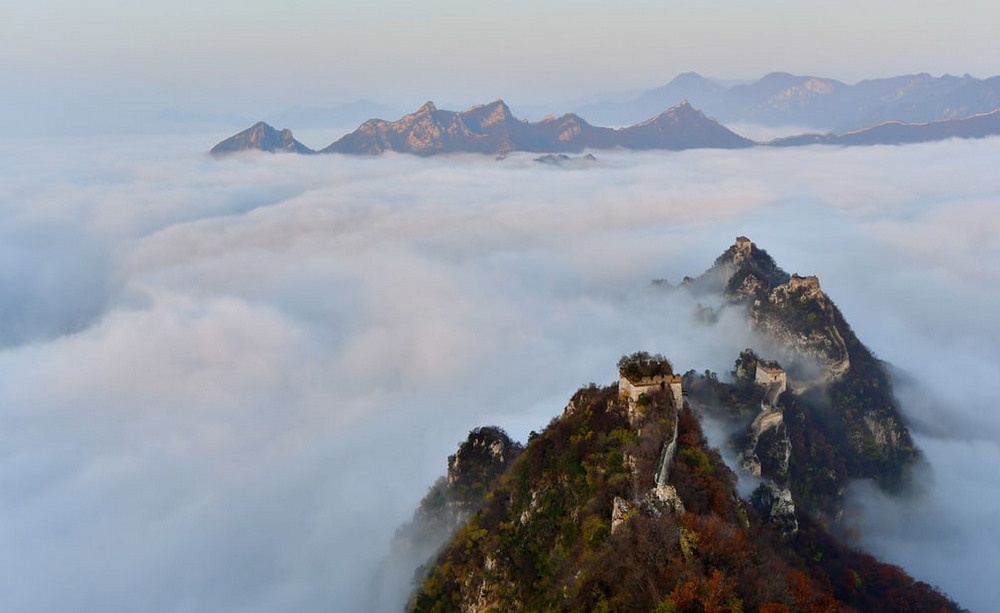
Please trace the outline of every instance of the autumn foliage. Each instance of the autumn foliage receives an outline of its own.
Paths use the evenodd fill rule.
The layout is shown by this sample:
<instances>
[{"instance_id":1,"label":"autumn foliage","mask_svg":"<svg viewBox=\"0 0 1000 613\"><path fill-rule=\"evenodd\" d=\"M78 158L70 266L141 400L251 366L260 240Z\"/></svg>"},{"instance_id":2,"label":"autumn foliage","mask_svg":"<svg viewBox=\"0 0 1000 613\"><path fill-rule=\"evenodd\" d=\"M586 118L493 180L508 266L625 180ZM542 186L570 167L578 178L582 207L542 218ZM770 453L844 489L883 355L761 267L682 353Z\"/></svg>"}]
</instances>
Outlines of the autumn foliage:
<instances>
[{"instance_id":1,"label":"autumn foliage","mask_svg":"<svg viewBox=\"0 0 1000 613\"><path fill-rule=\"evenodd\" d=\"M717 450L708 447L697 415L686 405L677 412L667 398L654 394L642 405L640 422L631 424L615 387L589 387L576 392L568 411L531 440L484 497L481 508L432 562L409 607L413 611L495 610L499 611L720 612L811 613L841 611L955 611L957 607L940 594L894 567L843 547L818 526L804 519L803 529L791 539L761 521L753 509L736 495L736 477L726 466ZM668 480L683 504L683 511L644 508L642 500L652 488L651 472L675 423L678 429L677 446ZM611 530L616 505L627 509L618 526Z\"/></svg>"}]
</instances>

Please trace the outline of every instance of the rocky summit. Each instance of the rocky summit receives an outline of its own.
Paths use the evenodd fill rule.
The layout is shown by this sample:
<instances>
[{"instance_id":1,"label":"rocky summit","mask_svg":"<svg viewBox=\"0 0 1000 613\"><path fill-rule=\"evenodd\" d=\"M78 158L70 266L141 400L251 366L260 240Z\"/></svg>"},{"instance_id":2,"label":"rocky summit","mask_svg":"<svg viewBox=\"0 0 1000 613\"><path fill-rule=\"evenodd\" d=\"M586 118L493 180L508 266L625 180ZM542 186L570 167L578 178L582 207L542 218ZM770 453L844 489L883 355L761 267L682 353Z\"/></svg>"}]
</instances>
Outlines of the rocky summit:
<instances>
[{"instance_id":1,"label":"rocky summit","mask_svg":"<svg viewBox=\"0 0 1000 613\"><path fill-rule=\"evenodd\" d=\"M220 142L210 150L211 155L219 156L254 150L268 152L287 152L303 154L312 154L316 152L295 139L290 129L278 130L264 122L258 122L249 128Z\"/></svg>"},{"instance_id":2,"label":"rocky summit","mask_svg":"<svg viewBox=\"0 0 1000 613\"><path fill-rule=\"evenodd\" d=\"M619 381L609 386L590 385L574 394L560 416L520 448L496 428L476 429L449 462L448 476L438 482L404 531L408 538L452 524L457 528L418 573L408 611L903 611L960 611L947 597L896 568L846 546L828 531L842 508L843 487L852 478L872 478L891 493L898 491L917 453L897 409L886 370L859 341L815 277L788 274L750 240L741 236L705 274L676 286L657 284L666 291L693 292L713 310L739 309L762 339L762 348L742 350L726 375L690 370L679 376L667 357L640 352L619 359ZM699 422L708 414L729 423L738 464L730 467L706 439ZM740 475L753 475L760 483L750 496L742 499L735 486ZM714 318L699 315L693 325L713 325Z\"/></svg>"},{"instance_id":3,"label":"rocky summit","mask_svg":"<svg viewBox=\"0 0 1000 613\"><path fill-rule=\"evenodd\" d=\"M681 288L705 298L717 296L716 310L739 309L760 337L763 346L743 352L737 360L731 383L714 376L689 373L686 378L692 404L729 422L738 432L734 442L750 471L777 486L815 517L836 518L842 510L842 498L850 479L871 479L891 493L905 488L911 465L920 457L895 398L888 370L859 339L831 298L821 288L818 277L785 273L765 251L742 236L698 279L687 279ZM787 389L768 397L758 384L777 380L779 371Z\"/></svg>"}]
</instances>

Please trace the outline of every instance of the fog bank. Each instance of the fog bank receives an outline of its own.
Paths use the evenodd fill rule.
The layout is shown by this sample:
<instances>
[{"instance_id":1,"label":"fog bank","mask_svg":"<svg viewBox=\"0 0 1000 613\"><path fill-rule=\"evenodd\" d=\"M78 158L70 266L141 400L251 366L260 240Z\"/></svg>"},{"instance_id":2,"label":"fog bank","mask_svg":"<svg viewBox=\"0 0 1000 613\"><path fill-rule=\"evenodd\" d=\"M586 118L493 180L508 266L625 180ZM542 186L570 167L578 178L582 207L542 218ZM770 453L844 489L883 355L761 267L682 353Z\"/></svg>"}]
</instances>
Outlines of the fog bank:
<instances>
[{"instance_id":1,"label":"fog bank","mask_svg":"<svg viewBox=\"0 0 1000 613\"><path fill-rule=\"evenodd\" d=\"M1000 508L1000 415L990 409L998 396L1000 277L1000 179L992 168L1000 147L998 139L894 147L599 154L599 163L584 170L534 164L530 156L433 158L251 155L215 161L201 151L210 138L121 139L95 150L89 141L0 142L0 157L10 172L0 179L2 265L0 271L0 586L12 611L266 611L365 610L372 579L392 537L472 427L496 423L521 440L559 414L573 390L590 382L611 383L619 356L641 349L667 354L677 368L728 372L739 349L753 341L740 321L725 319L713 333L691 323L693 304L650 290L649 280L700 274L740 234L748 235L790 272L815 275L871 350L913 379L901 395L931 469L924 499L905 508L857 489L865 506L865 545L977 611L1000 599L991 522Z\"/></svg>"}]
</instances>

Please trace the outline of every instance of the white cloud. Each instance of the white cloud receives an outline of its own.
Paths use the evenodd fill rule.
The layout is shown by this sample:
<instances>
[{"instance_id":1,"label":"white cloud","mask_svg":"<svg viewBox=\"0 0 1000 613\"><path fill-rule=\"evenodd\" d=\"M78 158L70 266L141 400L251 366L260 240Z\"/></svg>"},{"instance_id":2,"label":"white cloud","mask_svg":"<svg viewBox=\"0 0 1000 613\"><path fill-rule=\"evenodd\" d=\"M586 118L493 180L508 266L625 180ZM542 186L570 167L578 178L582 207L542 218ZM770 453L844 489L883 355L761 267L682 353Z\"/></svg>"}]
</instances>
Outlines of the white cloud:
<instances>
[{"instance_id":1,"label":"white cloud","mask_svg":"<svg viewBox=\"0 0 1000 613\"><path fill-rule=\"evenodd\" d=\"M996 397L996 324L998 252L992 242L1000 182L983 160L996 159L996 139L897 148L601 153L599 165L583 171L546 168L518 154L501 163L486 157L382 158L255 156L212 161L202 151L209 140L121 141L97 155L82 141L54 148L0 145L0 162L19 171L0 184L8 258L1 269L3 349L0 353L0 534L0 583L17 610L165 611L362 609L371 576L392 537L470 427L495 422L520 437L545 425L580 384L611 382L619 355L638 349L663 352L681 369L728 371L739 348L752 341L737 319L722 321L723 334L708 334L689 320L694 305L646 290L650 279L699 274L740 233L751 237L791 271L816 274L872 350L923 380L934 407L906 393L939 488L900 530L871 541L871 546L971 607L980 603L961 566L910 563L933 549L914 529L938 524L947 546L985 557L990 542L955 526L956 502L991 485L996 490L999 460L985 441L1000 430L1000 421L983 409Z\"/></svg>"}]
</instances>

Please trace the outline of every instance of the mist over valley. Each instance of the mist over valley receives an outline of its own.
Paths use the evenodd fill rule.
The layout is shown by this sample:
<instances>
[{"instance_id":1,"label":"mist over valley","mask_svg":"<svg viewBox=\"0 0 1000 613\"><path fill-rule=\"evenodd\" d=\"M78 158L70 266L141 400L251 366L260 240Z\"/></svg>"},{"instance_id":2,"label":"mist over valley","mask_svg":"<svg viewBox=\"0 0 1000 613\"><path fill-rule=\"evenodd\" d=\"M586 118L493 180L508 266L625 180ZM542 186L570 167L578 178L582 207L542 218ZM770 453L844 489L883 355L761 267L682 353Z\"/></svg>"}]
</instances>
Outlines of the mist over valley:
<instances>
[{"instance_id":1,"label":"mist over valley","mask_svg":"<svg viewBox=\"0 0 1000 613\"><path fill-rule=\"evenodd\" d=\"M639 350L664 353L679 370L730 372L739 351L758 341L741 318L724 316L711 328L695 322L696 300L655 292L650 281L699 275L738 235L747 235L790 272L817 276L863 342L892 367L901 407L927 463L919 471L920 494L903 501L884 497L862 482L851 489L858 544L979 612L1000 598L993 581L1000 466L1000 418L995 413L1000 269L996 138L891 147L602 152L587 166L538 165L531 154L426 158L388 153L378 158L249 154L217 160L204 154L205 134L167 138L114 137L96 152L89 140L0 141L3 266L0 312L0 450L2 563L6 606L17 611L264 611L367 610L395 529L406 521L470 428L498 424L522 442L560 413L577 387L614 382L618 357Z\"/></svg>"}]
</instances>

